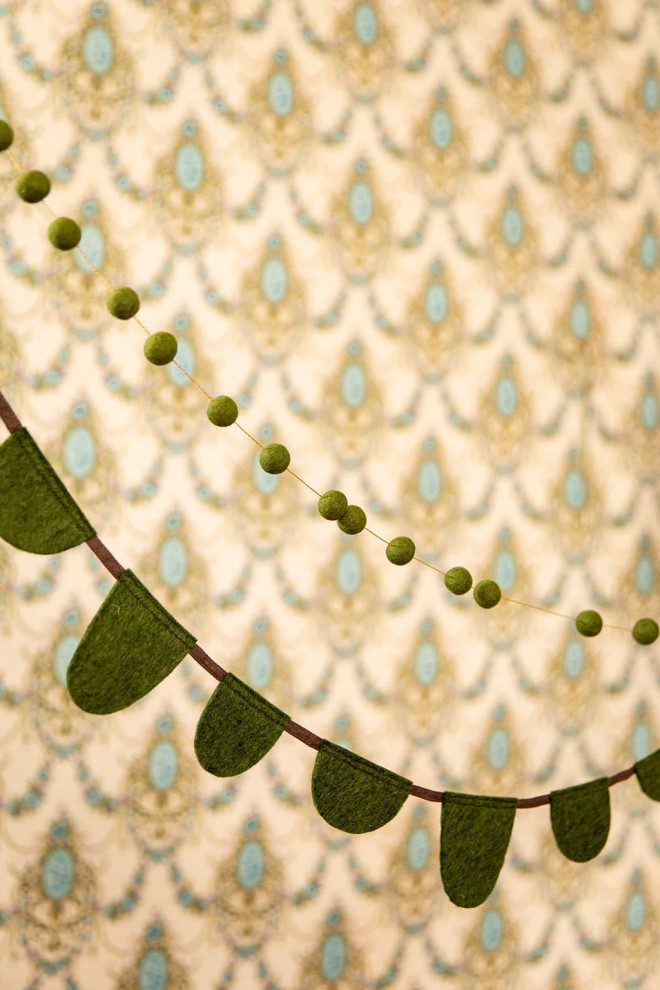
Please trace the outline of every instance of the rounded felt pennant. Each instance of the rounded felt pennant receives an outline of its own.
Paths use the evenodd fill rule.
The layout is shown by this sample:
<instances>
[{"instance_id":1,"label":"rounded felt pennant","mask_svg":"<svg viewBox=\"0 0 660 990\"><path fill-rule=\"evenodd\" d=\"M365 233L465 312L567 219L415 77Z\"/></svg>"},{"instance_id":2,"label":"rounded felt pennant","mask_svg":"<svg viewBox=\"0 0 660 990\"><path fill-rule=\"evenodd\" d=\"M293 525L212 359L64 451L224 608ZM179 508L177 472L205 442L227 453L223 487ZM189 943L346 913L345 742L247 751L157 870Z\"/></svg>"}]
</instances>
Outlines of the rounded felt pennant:
<instances>
[{"instance_id":1,"label":"rounded felt pennant","mask_svg":"<svg viewBox=\"0 0 660 990\"><path fill-rule=\"evenodd\" d=\"M598 855L605 845L608 837L610 825L610 803L608 778L604 777L596 780L550 793L551 823L556 842L563 855L575 862L586 862Z\"/></svg>"},{"instance_id":2,"label":"rounded felt pennant","mask_svg":"<svg viewBox=\"0 0 660 990\"><path fill-rule=\"evenodd\" d=\"M449 899L457 906L468 908L479 906L489 897L495 886L507 852L516 812L517 798L470 795L444 791L441 818L440 867L442 882Z\"/></svg>"},{"instance_id":3,"label":"rounded felt pennant","mask_svg":"<svg viewBox=\"0 0 660 990\"><path fill-rule=\"evenodd\" d=\"M660 750L658 750L635 763L634 767L641 789L647 796L656 801L660 801Z\"/></svg>"},{"instance_id":4,"label":"rounded felt pennant","mask_svg":"<svg viewBox=\"0 0 660 990\"><path fill-rule=\"evenodd\" d=\"M314 803L320 815L333 827L349 833L362 833L372 831L386 824L397 814L410 792L413 782L325 739L321 743L314 767L312 778L312 794Z\"/></svg>"},{"instance_id":5,"label":"rounded felt pennant","mask_svg":"<svg viewBox=\"0 0 660 990\"><path fill-rule=\"evenodd\" d=\"M195 638L173 618L129 569L123 571L89 625L75 651L67 672L67 688L72 699L84 711L94 714L107 714L126 708L147 694L175 669L196 642Z\"/></svg>"},{"instance_id":6,"label":"rounded felt pennant","mask_svg":"<svg viewBox=\"0 0 660 990\"><path fill-rule=\"evenodd\" d=\"M280 710L234 675L228 672L223 678L209 700L198 722L194 745L197 758L203 768L216 776L234 776L247 770L260 761L277 741L291 717Z\"/></svg>"},{"instance_id":7,"label":"rounded felt pennant","mask_svg":"<svg viewBox=\"0 0 660 990\"><path fill-rule=\"evenodd\" d=\"M83 543L97 534L84 515L49 462L43 454L26 428L20 426L0 446L0 536L14 547L29 552L41 554L58 553Z\"/></svg>"}]
</instances>

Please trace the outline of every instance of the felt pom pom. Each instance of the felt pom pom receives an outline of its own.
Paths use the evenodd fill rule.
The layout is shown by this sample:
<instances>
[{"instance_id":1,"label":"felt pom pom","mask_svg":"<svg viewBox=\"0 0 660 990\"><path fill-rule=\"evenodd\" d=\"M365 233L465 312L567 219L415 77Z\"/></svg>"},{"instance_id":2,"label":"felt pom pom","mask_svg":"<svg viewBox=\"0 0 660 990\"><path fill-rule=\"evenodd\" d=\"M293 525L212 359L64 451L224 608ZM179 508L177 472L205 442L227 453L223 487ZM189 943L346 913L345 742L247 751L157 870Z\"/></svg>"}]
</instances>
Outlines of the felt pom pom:
<instances>
[{"instance_id":1,"label":"felt pom pom","mask_svg":"<svg viewBox=\"0 0 660 990\"><path fill-rule=\"evenodd\" d=\"M288 450L284 445L277 443L272 443L263 448L259 455L259 462L263 470L271 474L279 474L284 472L288 468L290 461L290 454Z\"/></svg>"},{"instance_id":2,"label":"felt pom pom","mask_svg":"<svg viewBox=\"0 0 660 990\"><path fill-rule=\"evenodd\" d=\"M140 308L140 301L136 292L132 289L128 287L120 287L109 293L106 300L107 310L115 317L122 320L127 320L136 315Z\"/></svg>"},{"instance_id":3,"label":"felt pom pom","mask_svg":"<svg viewBox=\"0 0 660 990\"><path fill-rule=\"evenodd\" d=\"M211 423L217 426L226 427L234 423L238 415L238 408L236 403L231 397L223 395L215 398L210 402L207 408L207 416Z\"/></svg>"},{"instance_id":4,"label":"felt pom pom","mask_svg":"<svg viewBox=\"0 0 660 990\"><path fill-rule=\"evenodd\" d=\"M145 342L144 347L144 352L145 356L151 363L161 366L170 363L176 355L178 346L176 339L171 333L162 331L150 335Z\"/></svg>"},{"instance_id":5,"label":"felt pom pom","mask_svg":"<svg viewBox=\"0 0 660 990\"><path fill-rule=\"evenodd\" d=\"M481 607L489 609L497 605L501 597L501 591L497 583L492 580L482 580L475 586L473 594L475 600Z\"/></svg>"},{"instance_id":6,"label":"felt pom pom","mask_svg":"<svg viewBox=\"0 0 660 990\"><path fill-rule=\"evenodd\" d=\"M82 234L80 227L74 220L64 217L60 217L55 220L49 225L48 232L48 236L53 246L61 250L66 251L71 250L79 244Z\"/></svg>"},{"instance_id":7,"label":"felt pom pom","mask_svg":"<svg viewBox=\"0 0 660 990\"><path fill-rule=\"evenodd\" d=\"M348 501L345 495L341 491L335 490L329 490L318 500L318 510L321 516L327 520L335 521L341 518L345 513L348 507Z\"/></svg>"},{"instance_id":8,"label":"felt pom pom","mask_svg":"<svg viewBox=\"0 0 660 990\"><path fill-rule=\"evenodd\" d=\"M42 201L49 194L51 186L50 181L46 175L42 172L37 170L32 170L24 173L16 180L15 189L20 198L28 203L36 203Z\"/></svg>"},{"instance_id":9,"label":"felt pom pom","mask_svg":"<svg viewBox=\"0 0 660 990\"><path fill-rule=\"evenodd\" d=\"M452 567L445 575L444 582L446 587L452 594L459 595L464 595L472 588L472 576L466 568L459 566Z\"/></svg>"},{"instance_id":10,"label":"felt pom pom","mask_svg":"<svg viewBox=\"0 0 660 990\"><path fill-rule=\"evenodd\" d=\"M411 538L404 536L394 538L386 547L386 555L388 560L392 563L398 565L404 565L410 562L413 558L415 554L415 545Z\"/></svg>"},{"instance_id":11,"label":"felt pom pom","mask_svg":"<svg viewBox=\"0 0 660 990\"><path fill-rule=\"evenodd\" d=\"M603 625L602 619L598 612L591 610L585 610L580 612L576 619L576 624L578 632L582 635L588 637L592 637L599 634Z\"/></svg>"},{"instance_id":12,"label":"felt pom pom","mask_svg":"<svg viewBox=\"0 0 660 990\"><path fill-rule=\"evenodd\" d=\"M14 134L13 130L7 122L3 120L0 120L0 151L3 151L7 149L13 144Z\"/></svg>"},{"instance_id":13,"label":"felt pom pom","mask_svg":"<svg viewBox=\"0 0 660 990\"><path fill-rule=\"evenodd\" d=\"M366 515L360 507L355 505L348 505L346 511L337 522L338 527L345 533L350 535L354 535L362 531L366 525Z\"/></svg>"},{"instance_id":14,"label":"felt pom pom","mask_svg":"<svg viewBox=\"0 0 660 990\"><path fill-rule=\"evenodd\" d=\"M642 618L636 622L632 633L635 640L642 645L647 645L652 643L658 638L659 632L658 624L652 619L648 618Z\"/></svg>"}]
</instances>

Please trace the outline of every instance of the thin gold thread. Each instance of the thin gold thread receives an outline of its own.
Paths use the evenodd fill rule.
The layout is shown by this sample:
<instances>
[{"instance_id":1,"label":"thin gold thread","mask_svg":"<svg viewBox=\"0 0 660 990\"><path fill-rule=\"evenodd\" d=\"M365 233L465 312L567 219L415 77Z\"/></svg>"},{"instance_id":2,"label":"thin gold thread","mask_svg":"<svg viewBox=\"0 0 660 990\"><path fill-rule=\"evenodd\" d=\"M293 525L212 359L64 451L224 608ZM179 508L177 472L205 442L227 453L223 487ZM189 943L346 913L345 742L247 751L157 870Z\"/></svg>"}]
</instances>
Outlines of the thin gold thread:
<instances>
[{"instance_id":1,"label":"thin gold thread","mask_svg":"<svg viewBox=\"0 0 660 990\"><path fill-rule=\"evenodd\" d=\"M576 621L574 617L527 602L520 601L503 595L500 600L506 601L569 620ZM213 398L205 388L184 368L174 359L172 362L190 381L198 390L210 400ZM77 250L83 256L94 272L105 284L113 292L113 286L98 269L83 250L78 245ZM321 494L295 472L290 467L285 470L320 498ZM250 440L263 449L264 445L235 420L233 425L237 426ZM447 573L415 555L413 559L441 575ZM630 628L608 623L603 623L603 628L632 632ZM364 530L387 545L389 541L365 525ZM7 156L19 173L25 172L8 149ZM138 317L131 317L144 331L149 337L151 333ZM53 217L57 216L43 199L42 203Z\"/></svg>"}]
</instances>

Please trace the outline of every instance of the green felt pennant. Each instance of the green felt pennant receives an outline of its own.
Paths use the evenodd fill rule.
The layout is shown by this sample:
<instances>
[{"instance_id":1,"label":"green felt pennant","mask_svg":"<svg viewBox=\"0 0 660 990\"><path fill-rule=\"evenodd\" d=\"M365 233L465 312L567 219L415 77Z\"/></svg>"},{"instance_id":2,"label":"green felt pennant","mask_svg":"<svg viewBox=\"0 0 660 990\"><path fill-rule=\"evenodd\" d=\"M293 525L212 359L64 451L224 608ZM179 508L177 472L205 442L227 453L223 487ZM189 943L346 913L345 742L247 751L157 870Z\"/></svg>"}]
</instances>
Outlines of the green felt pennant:
<instances>
[{"instance_id":1,"label":"green felt pennant","mask_svg":"<svg viewBox=\"0 0 660 990\"><path fill-rule=\"evenodd\" d=\"M586 862L598 855L605 845L608 836L610 824L610 800L607 778L603 777L596 780L564 789L551 792L550 799L552 829L558 846L563 855L575 862Z\"/></svg>"},{"instance_id":2,"label":"green felt pennant","mask_svg":"<svg viewBox=\"0 0 660 990\"><path fill-rule=\"evenodd\" d=\"M660 801L660 749L633 764L641 788L647 796L656 801Z\"/></svg>"},{"instance_id":3,"label":"green felt pennant","mask_svg":"<svg viewBox=\"0 0 660 990\"><path fill-rule=\"evenodd\" d=\"M233 776L244 772L260 761L277 741L291 717L280 710L230 672L221 681L208 702L198 722L194 745L197 758L203 768L216 776Z\"/></svg>"},{"instance_id":4,"label":"green felt pennant","mask_svg":"<svg viewBox=\"0 0 660 990\"><path fill-rule=\"evenodd\" d=\"M312 776L312 796L319 814L331 825L345 832L360 833L374 830L386 824L397 814L410 792L412 782L385 768L381 767L325 739L321 741Z\"/></svg>"},{"instance_id":5,"label":"green felt pennant","mask_svg":"<svg viewBox=\"0 0 660 990\"><path fill-rule=\"evenodd\" d=\"M468 908L475 907L483 903L494 889L507 852L516 812L517 798L470 795L444 791L441 818L440 869L444 888L450 900L458 906Z\"/></svg>"},{"instance_id":6,"label":"green felt pennant","mask_svg":"<svg viewBox=\"0 0 660 990\"><path fill-rule=\"evenodd\" d=\"M172 672L196 642L195 638L176 621L130 570L124 570L87 628L74 654L67 671L67 688L74 702L85 711L94 714L107 714L126 708L144 696Z\"/></svg>"},{"instance_id":7,"label":"green felt pennant","mask_svg":"<svg viewBox=\"0 0 660 990\"><path fill-rule=\"evenodd\" d=\"M10 435L0 446L0 537L19 549L38 554L55 554L78 545L95 536L96 532L77 505L50 463L45 457L25 427L21 427Z\"/></svg>"}]
</instances>

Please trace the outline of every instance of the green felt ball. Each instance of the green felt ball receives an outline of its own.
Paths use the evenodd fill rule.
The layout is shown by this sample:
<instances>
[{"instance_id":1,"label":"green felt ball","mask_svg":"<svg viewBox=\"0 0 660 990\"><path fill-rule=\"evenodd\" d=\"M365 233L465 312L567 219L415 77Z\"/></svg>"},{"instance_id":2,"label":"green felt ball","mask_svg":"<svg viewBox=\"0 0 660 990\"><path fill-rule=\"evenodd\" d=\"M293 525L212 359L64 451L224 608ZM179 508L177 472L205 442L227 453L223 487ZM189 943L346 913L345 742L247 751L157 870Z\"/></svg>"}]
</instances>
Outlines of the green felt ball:
<instances>
[{"instance_id":1,"label":"green felt ball","mask_svg":"<svg viewBox=\"0 0 660 990\"><path fill-rule=\"evenodd\" d=\"M335 521L341 518L345 513L348 507L348 501L345 495L341 491L335 490L329 490L318 500L318 510L321 516L327 520Z\"/></svg>"},{"instance_id":2,"label":"green felt ball","mask_svg":"<svg viewBox=\"0 0 660 990\"><path fill-rule=\"evenodd\" d=\"M647 618L642 618L636 622L632 632L634 638L639 644L646 645L653 643L658 637L660 629L658 625L653 619Z\"/></svg>"},{"instance_id":3,"label":"green felt ball","mask_svg":"<svg viewBox=\"0 0 660 990\"><path fill-rule=\"evenodd\" d=\"M215 398L210 402L207 408L207 416L211 423L217 426L224 427L232 425L238 417L238 408L236 402L229 396L222 395Z\"/></svg>"},{"instance_id":4,"label":"green felt ball","mask_svg":"<svg viewBox=\"0 0 660 990\"><path fill-rule=\"evenodd\" d=\"M592 637L598 635L602 629L603 623L602 619L598 612L591 610L585 610L580 612L576 619L576 624L578 632L582 635L588 637Z\"/></svg>"},{"instance_id":5,"label":"green felt ball","mask_svg":"<svg viewBox=\"0 0 660 990\"><path fill-rule=\"evenodd\" d=\"M259 455L259 462L264 471L270 474L279 474L284 472L288 468L290 461L290 454L288 450L284 445L277 443L272 443L263 448Z\"/></svg>"},{"instance_id":6,"label":"green felt ball","mask_svg":"<svg viewBox=\"0 0 660 990\"><path fill-rule=\"evenodd\" d=\"M140 308L140 301L136 292L132 289L128 287L119 287L108 294L106 301L107 308L112 315L121 320L127 320L136 315Z\"/></svg>"},{"instance_id":7,"label":"green felt ball","mask_svg":"<svg viewBox=\"0 0 660 990\"><path fill-rule=\"evenodd\" d=\"M13 130L7 122L3 120L0 120L0 151L3 151L7 149L13 144L14 134Z\"/></svg>"},{"instance_id":8,"label":"green felt ball","mask_svg":"<svg viewBox=\"0 0 660 990\"><path fill-rule=\"evenodd\" d=\"M55 220L49 225L48 232L48 236L53 246L63 251L71 250L79 244L82 234L81 229L75 221L69 218L61 217Z\"/></svg>"},{"instance_id":9,"label":"green felt ball","mask_svg":"<svg viewBox=\"0 0 660 990\"><path fill-rule=\"evenodd\" d=\"M459 595L464 595L472 588L472 576L466 568L459 566L454 566L444 575L444 582L446 587L452 594Z\"/></svg>"},{"instance_id":10,"label":"green felt ball","mask_svg":"<svg viewBox=\"0 0 660 990\"><path fill-rule=\"evenodd\" d=\"M49 194L51 186L50 181L46 175L42 172L37 170L31 170L22 174L17 180L15 184L15 189L20 198L28 203L36 203L42 201Z\"/></svg>"},{"instance_id":11,"label":"green felt ball","mask_svg":"<svg viewBox=\"0 0 660 990\"><path fill-rule=\"evenodd\" d=\"M145 342L144 347L144 353L146 358L153 364L161 366L170 363L176 355L178 347L176 339L170 332L161 331L150 335Z\"/></svg>"},{"instance_id":12,"label":"green felt ball","mask_svg":"<svg viewBox=\"0 0 660 990\"><path fill-rule=\"evenodd\" d=\"M386 555L388 560L392 563L398 565L404 565L410 562L413 558L415 554L415 544L409 537L403 536L395 538L389 542L386 548Z\"/></svg>"},{"instance_id":13,"label":"green felt ball","mask_svg":"<svg viewBox=\"0 0 660 990\"><path fill-rule=\"evenodd\" d=\"M345 512L337 522L338 527L345 533L350 535L354 535L362 531L366 525L366 515L360 507L355 505L348 505Z\"/></svg>"},{"instance_id":14,"label":"green felt ball","mask_svg":"<svg viewBox=\"0 0 660 990\"><path fill-rule=\"evenodd\" d=\"M495 581L487 579L478 582L475 587L473 593L474 599L481 607L489 609L497 605L501 598L501 591L499 586Z\"/></svg>"}]
</instances>

